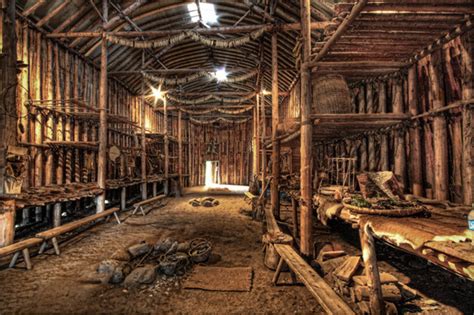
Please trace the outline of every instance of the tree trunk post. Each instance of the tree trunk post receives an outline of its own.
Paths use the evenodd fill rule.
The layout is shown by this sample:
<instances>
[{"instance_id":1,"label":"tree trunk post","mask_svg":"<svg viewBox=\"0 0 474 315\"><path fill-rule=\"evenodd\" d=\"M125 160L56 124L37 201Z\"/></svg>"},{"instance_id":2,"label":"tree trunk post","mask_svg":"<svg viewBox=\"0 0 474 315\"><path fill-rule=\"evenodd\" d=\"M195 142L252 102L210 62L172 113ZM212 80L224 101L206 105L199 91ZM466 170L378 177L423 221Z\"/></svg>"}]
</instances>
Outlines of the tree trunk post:
<instances>
[{"instance_id":1,"label":"tree trunk post","mask_svg":"<svg viewBox=\"0 0 474 315\"><path fill-rule=\"evenodd\" d=\"M420 126L417 124L410 129L410 171L412 187L412 193L416 196L423 196L423 177L422 154ZM419 114L418 106L417 83L417 72L416 65L410 67L408 71L408 104L410 115L413 116Z\"/></svg>"}]
</instances>

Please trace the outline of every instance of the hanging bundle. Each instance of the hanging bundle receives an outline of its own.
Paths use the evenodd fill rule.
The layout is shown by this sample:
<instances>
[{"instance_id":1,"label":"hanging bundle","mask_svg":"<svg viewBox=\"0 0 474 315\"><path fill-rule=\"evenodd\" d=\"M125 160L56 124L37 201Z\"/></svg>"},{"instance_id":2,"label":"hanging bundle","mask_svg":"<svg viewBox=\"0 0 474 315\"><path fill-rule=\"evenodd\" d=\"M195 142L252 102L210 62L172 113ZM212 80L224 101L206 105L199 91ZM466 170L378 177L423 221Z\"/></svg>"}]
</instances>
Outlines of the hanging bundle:
<instances>
[{"instance_id":1,"label":"hanging bundle","mask_svg":"<svg viewBox=\"0 0 474 315\"><path fill-rule=\"evenodd\" d=\"M248 34L238 38L228 39L212 39L204 36L196 32L190 31L189 30L188 34L192 40L199 42L204 45L212 47L223 48L233 48L238 47L244 45L261 37L265 33L265 28L261 28Z\"/></svg>"},{"instance_id":2,"label":"hanging bundle","mask_svg":"<svg viewBox=\"0 0 474 315\"><path fill-rule=\"evenodd\" d=\"M148 80L158 83L163 83L167 85L176 85L188 83L207 76L211 80L217 80L213 74L205 71L201 71L194 74L179 78L172 78L160 77L149 74L145 72L142 72L142 75ZM228 78L224 81L230 83L235 83L245 81L257 75L257 69L248 73L233 77Z\"/></svg>"},{"instance_id":3,"label":"hanging bundle","mask_svg":"<svg viewBox=\"0 0 474 315\"><path fill-rule=\"evenodd\" d=\"M202 125L208 125L213 124L219 122L228 123L239 124L248 122L251 119L249 118L251 117L247 118L236 120L227 119L222 117L219 117L215 119L207 120L201 120L195 119L191 117L190 120L190 122L195 124Z\"/></svg>"},{"instance_id":4,"label":"hanging bundle","mask_svg":"<svg viewBox=\"0 0 474 315\"><path fill-rule=\"evenodd\" d=\"M254 105L250 105L250 106L240 109L233 110L220 108L216 107L210 109L202 110L194 110L182 108L179 109L180 111L188 114L197 115L207 114L213 112L217 112L227 114L241 114L253 109Z\"/></svg>"},{"instance_id":5,"label":"hanging bundle","mask_svg":"<svg viewBox=\"0 0 474 315\"><path fill-rule=\"evenodd\" d=\"M129 39L112 35L105 35L108 41L114 44L135 48L144 49L163 47L176 44L183 41L188 38L207 46L221 48L235 48L244 45L261 37L265 31L265 27L261 28L241 37L229 39L212 39L202 35L194 31L184 31L178 34L163 38L152 40L137 40Z\"/></svg>"},{"instance_id":6,"label":"hanging bundle","mask_svg":"<svg viewBox=\"0 0 474 315\"><path fill-rule=\"evenodd\" d=\"M169 36L168 38L152 40L133 40L112 35L105 35L108 41L114 44L135 48L143 49L163 47L176 44L185 40L188 36L186 32L181 33L173 36Z\"/></svg>"},{"instance_id":7,"label":"hanging bundle","mask_svg":"<svg viewBox=\"0 0 474 315\"><path fill-rule=\"evenodd\" d=\"M226 98L217 96L212 94L198 98L194 99L181 99L168 94L167 95L168 98L173 101L180 104L185 104L189 105L200 104L207 102L212 99L223 102L224 103L240 103L250 99L256 95L256 93L254 92L239 98Z\"/></svg>"},{"instance_id":8,"label":"hanging bundle","mask_svg":"<svg viewBox=\"0 0 474 315\"><path fill-rule=\"evenodd\" d=\"M198 72L184 77L178 78L168 78L155 76L142 71L142 74L147 80L162 84L163 83L167 85L176 85L188 83L196 80L203 77L209 76L209 73L204 71Z\"/></svg>"}]
</instances>

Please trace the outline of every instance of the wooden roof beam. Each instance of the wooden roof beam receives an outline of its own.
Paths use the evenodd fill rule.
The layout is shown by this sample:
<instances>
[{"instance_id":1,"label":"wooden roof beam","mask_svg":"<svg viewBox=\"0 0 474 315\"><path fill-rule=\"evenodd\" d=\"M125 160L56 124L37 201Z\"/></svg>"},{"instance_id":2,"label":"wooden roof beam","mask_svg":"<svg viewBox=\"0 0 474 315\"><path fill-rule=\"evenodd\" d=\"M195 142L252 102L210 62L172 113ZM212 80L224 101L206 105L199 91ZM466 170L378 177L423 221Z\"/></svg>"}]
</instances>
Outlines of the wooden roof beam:
<instances>
[{"instance_id":1,"label":"wooden roof beam","mask_svg":"<svg viewBox=\"0 0 474 315\"><path fill-rule=\"evenodd\" d=\"M156 37L174 35L187 31L191 31L208 35L221 33L222 34L230 34L245 33L265 28L265 31L270 32L274 30L285 31L291 31L300 30L302 24L298 23L289 23L285 24L280 24L276 25L272 24L250 25L238 26L230 26L206 28L184 29L158 30L137 32L139 31L128 31L108 32L107 34L115 36L127 37L150 36ZM47 37L52 38L81 38L102 37L102 31L85 31L83 32L74 32L56 33L48 34ZM311 22L311 29L324 29L331 23L329 22Z\"/></svg>"},{"instance_id":2,"label":"wooden roof beam","mask_svg":"<svg viewBox=\"0 0 474 315\"><path fill-rule=\"evenodd\" d=\"M54 9L39 21L35 24L39 27L41 27L45 24L60 12L72 1L70 0L66 0L61 3Z\"/></svg>"},{"instance_id":3,"label":"wooden roof beam","mask_svg":"<svg viewBox=\"0 0 474 315\"><path fill-rule=\"evenodd\" d=\"M367 4L367 0L361 0L353 6L351 12L347 17L339 26L335 32L324 45L315 58L309 62L308 67L313 67L315 63L321 60L328 53L331 48L335 43L344 33L348 28L353 21L357 18Z\"/></svg>"},{"instance_id":4,"label":"wooden roof beam","mask_svg":"<svg viewBox=\"0 0 474 315\"><path fill-rule=\"evenodd\" d=\"M36 2L27 9L23 11L23 16L26 17L27 17L32 14L41 6L47 1L45 0L37 0Z\"/></svg>"}]
</instances>

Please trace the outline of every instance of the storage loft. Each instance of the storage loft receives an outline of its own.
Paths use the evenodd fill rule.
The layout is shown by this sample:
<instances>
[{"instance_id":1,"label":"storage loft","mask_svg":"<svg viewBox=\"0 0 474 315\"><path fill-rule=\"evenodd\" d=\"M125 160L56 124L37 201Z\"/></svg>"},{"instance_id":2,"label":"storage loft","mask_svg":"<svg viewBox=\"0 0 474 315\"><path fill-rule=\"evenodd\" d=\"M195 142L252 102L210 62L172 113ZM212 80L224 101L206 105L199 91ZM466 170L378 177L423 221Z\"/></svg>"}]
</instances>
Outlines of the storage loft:
<instances>
[{"instance_id":1,"label":"storage loft","mask_svg":"<svg viewBox=\"0 0 474 315\"><path fill-rule=\"evenodd\" d=\"M0 17L0 313L282 313L373 314L431 313L470 314L474 313L474 185L473 181L474 145L474 3L470 0L321 0L158 1L148 0L1 0Z\"/></svg>"}]
</instances>

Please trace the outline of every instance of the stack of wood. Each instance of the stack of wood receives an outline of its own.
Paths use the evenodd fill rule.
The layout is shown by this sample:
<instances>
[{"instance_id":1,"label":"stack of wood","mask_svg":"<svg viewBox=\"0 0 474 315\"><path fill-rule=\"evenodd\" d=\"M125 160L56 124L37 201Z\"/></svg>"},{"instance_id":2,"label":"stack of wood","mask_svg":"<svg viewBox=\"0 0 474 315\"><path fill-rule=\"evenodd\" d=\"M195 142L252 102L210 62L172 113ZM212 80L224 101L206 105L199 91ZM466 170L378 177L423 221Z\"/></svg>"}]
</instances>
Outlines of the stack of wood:
<instances>
[{"instance_id":1,"label":"stack of wood","mask_svg":"<svg viewBox=\"0 0 474 315\"><path fill-rule=\"evenodd\" d=\"M318 255L317 262L323 271L326 280L332 283L335 290L342 296L346 297L359 307L360 314L371 314L369 305L370 293L367 277L365 275L364 265L361 256L349 256L344 251L334 248L328 250L322 249ZM398 314L398 308L402 301L402 296L399 284L397 278L390 274L382 271L380 275L382 286L382 291L385 302L386 314Z\"/></svg>"}]
</instances>

